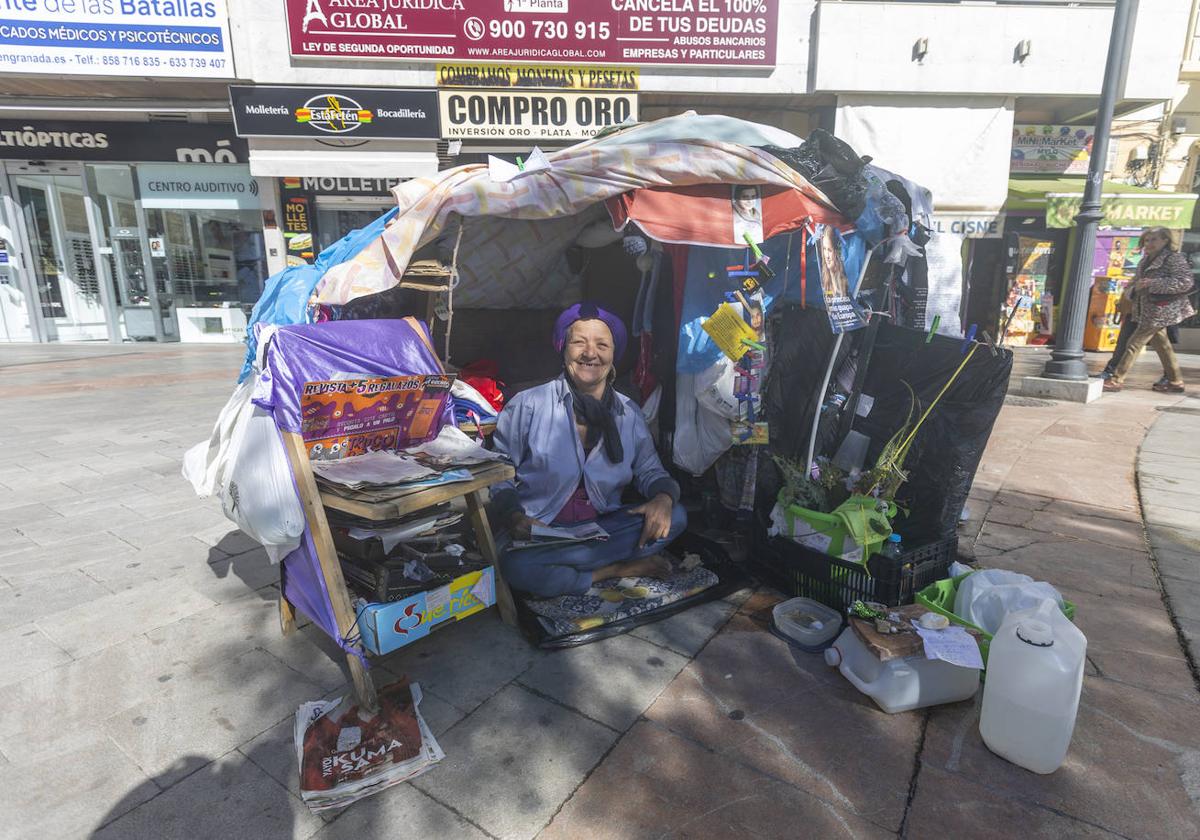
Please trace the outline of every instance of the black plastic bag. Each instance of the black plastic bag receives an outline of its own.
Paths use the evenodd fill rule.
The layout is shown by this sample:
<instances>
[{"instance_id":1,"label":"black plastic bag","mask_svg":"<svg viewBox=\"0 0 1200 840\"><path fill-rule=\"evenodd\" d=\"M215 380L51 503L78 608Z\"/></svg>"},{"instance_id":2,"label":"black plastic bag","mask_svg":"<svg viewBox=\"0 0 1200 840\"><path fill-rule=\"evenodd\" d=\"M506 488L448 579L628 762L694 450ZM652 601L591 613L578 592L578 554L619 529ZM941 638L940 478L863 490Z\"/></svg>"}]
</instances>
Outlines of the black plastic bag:
<instances>
[{"instance_id":1,"label":"black plastic bag","mask_svg":"<svg viewBox=\"0 0 1200 840\"><path fill-rule=\"evenodd\" d=\"M760 147L800 173L811 183L825 193L843 215L852 220L857 219L865 209L868 186L862 172L872 158L860 156L846 143L825 130L817 128L813 130L802 145L792 149L773 146Z\"/></svg>"}]
</instances>

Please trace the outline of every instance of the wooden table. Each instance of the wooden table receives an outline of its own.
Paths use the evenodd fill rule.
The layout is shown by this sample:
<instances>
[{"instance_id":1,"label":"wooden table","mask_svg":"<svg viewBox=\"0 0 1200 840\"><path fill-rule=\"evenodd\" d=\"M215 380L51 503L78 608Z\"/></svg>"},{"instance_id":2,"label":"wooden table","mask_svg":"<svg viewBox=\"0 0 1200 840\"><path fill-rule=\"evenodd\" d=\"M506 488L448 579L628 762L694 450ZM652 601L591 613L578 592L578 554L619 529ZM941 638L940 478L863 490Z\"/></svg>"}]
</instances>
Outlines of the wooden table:
<instances>
[{"instance_id":1,"label":"wooden table","mask_svg":"<svg viewBox=\"0 0 1200 840\"><path fill-rule=\"evenodd\" d=\"M296 481L299 494L341 637L349 637L356 619L325 512L329 508L374 521L393 519L464 497L480 553L494 569L497 605L503 622L515 626L517 622L515 606L510 591L500 573L495 543L482 498L482 491L495 484L512 478L516 474L510 465L493 462L471 467L472 480L412 489L398 494L391 492L379 493L390 498L372 498L372 492L358 491L352 499L330 492L322 492L316 482L301 434L282 432L283 439ZM371 710L377 706L375 688L359 655L347 653L348 665L360 705ZM287 636L295 631L295 609L281 590L279 605L282 632Z\"/></svg>"}]
</instances>

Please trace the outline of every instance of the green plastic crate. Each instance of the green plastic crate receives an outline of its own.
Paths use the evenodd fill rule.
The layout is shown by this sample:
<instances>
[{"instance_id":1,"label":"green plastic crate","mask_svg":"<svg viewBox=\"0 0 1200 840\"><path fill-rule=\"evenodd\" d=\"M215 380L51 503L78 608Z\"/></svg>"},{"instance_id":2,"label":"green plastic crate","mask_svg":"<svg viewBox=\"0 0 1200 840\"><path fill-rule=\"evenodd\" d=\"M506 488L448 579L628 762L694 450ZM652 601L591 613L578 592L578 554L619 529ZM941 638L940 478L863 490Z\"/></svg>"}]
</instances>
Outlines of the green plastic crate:
<instances>
[{"instance_id":1,"label":"green plastic crate","mask_svg":"<svg viewBox=\"0 0 1200 840\"><path fill-rule=\"evenodd\" d=\"M953 609L959 583L974 572L969 572L957 577L936 581L917 593L915 597L917 603L948 618L951 622L977 630L982 635L979 644L982 657L986 666L990 645L993 635L953 613ZM1076 608L1074 604L1064 599L1063 613L1069 620L1074 621Z\"/></svg>"}]
</instances>

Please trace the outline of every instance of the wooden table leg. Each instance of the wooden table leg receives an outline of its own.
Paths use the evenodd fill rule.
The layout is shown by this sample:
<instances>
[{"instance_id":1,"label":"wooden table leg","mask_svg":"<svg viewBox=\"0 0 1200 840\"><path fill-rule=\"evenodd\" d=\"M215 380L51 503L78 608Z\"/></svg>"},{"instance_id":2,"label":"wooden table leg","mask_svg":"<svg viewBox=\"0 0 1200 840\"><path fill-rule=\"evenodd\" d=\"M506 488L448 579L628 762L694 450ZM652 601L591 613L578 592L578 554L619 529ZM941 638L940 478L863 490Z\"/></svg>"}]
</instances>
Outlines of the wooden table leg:
<instances>
[{"instance_id":1,"label":"wooden table leg","mask_svg":"<svg viewBox=\"0 0 1200 840\"><path fill-rule=\"evenodd\" d=\"M512 594L501 574L495 542L480 490L466 494L467 507L478 545L484 559L493 566L496 592L496 601L503 623L517 627L517 616Z\"/></svg>"},{"instance_id":2,"label":"wooden table leg","mask_svg":"<svg viewBox=\"0 0 1200 840\"><path fill-rule=\"evenodd\" d=\"M319 564L330 598L330 602L340 636L348 638L355 623L355 615L318 491L301 435L293 432L281 432L309 529L312 536ZM367 710L377 710L378 702L373 682L364 665L356 654L347 652L346 657L360 707Z\"/></svg>"},{"instance_id":3,"label":"wooden table leg","mask_svg":"<svg viewBox=\"0 0 1200 840\"><path fill-rule=\"evenodd\" d=\"M295 608L281 591L279 595L278 603L281 632L284 637L289 636L296 632L297 628Z\"/></svg>"}]
</instances>

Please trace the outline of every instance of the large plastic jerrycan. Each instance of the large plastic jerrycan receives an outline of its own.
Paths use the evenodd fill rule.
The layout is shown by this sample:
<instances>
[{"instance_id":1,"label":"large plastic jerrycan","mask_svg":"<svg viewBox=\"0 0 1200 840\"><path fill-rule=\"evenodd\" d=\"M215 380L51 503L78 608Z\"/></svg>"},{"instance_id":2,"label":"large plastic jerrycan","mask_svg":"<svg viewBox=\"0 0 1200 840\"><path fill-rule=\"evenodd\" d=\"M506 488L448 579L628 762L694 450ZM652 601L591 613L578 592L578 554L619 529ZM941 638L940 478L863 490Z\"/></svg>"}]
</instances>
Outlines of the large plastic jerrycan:
<instances>
[{"instance_id":1,"label":"large plastic jerrycan","mask_svg":"<svg viewBox=\"0 0 1200 840\"><path fill-rule=\"evenodd\" d=\"M982 703L980 733L988 749L1013 763L1039 774L1051 774L1063 763L1072 737L1081 690L1087 641L1083 633L1070 622L1053 601L1046 601L1034 608L1012 613L1005 617L991 644Z\"/></svg>"}]
</instances>

